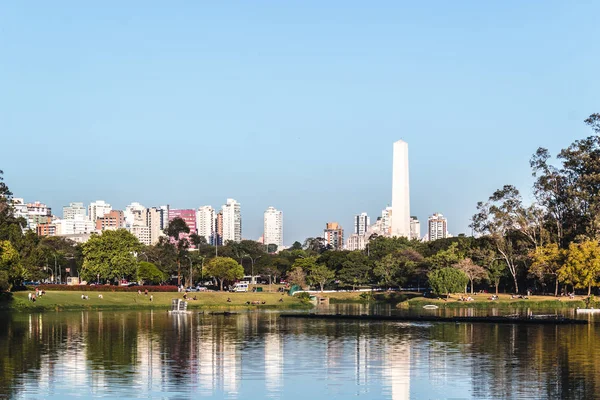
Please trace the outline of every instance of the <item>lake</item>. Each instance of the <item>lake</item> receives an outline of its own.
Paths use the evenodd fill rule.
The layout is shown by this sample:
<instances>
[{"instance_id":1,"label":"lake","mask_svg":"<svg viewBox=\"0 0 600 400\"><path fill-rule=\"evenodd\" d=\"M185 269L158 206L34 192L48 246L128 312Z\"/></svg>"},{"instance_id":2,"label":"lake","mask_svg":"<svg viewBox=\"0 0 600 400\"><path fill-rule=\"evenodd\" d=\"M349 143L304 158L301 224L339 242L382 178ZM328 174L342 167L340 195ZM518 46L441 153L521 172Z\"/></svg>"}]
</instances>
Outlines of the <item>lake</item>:
<instances>
[{"instance_id":1,"label":"lake","mask_svg":"<svg viewBox=\"0 0 600 400\"><path fill-rule=\"evenodd\" d=\"M20 313L0 314L0 398L23 398L52 399L101 397L108 398L175 398L208 397L218 399L323 399L360 397L366 399L451 399L520 398L533 399L596 398L600 392L600 335L594 324L579 326L537 326L488 324L353 322L282 319L277 312L242 312L229 316L193 315L171 316L162 311L108 312L93 312L28 314ZM365 306L338 306L334 311L365 312Z\"/></svg>"}]
</instances>

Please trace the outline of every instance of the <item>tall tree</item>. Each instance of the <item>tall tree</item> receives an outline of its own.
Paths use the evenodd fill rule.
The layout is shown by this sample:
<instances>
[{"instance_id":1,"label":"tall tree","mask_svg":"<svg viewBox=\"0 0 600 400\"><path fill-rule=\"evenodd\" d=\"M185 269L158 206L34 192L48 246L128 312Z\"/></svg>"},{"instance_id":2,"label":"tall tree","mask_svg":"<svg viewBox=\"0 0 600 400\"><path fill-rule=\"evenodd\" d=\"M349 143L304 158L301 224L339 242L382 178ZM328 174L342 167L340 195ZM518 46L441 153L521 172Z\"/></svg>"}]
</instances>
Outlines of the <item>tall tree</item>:
<instances>
[{"instance_id":1,"label":"tall tree","mask_svg":"<svg viewBox=\"0 0 600 400\"><path fill-rule=\"evenodd\" d=\"M309 283L314 284L318 284L320 287L320 291L323 293L324 285L334 279L335 275L334 271L333 271L328 268L323 264L317 264L311 268L308 277Z\"/></svg>"},{"instance_id":2,"label":"tall tree","mask_svg":"<svg viewBox=\"0 0 600 400\"><path fill-rule=\"evenodd\" d=\"M177 217L170 221L167 227L164 231L167 236L171 238L172 243L175 243L177 254L176 258L177 266L178 286L182 285L181 284L181 261L185 254L188 247L189 249L189 241L182 235L190 233L190 229L186 223L182 218Z\"/></svg>"},{"instance_id":3,"label":"tall tree","mask_svg":"<svg viewBox=\"0 0 600 400\"><path fill-rule=\"evenodd\" d=\"M560 249L557 243L550 243L536 249L531 255L532 261L529 269L531 274L541 280L545 279L547 277L552 277L555 283L555 296L558 296L559 282L559 272L564 263L564 251Z\"/></svg>"},{"instance_id":4,"label":"tall tree","mask_svg":"<svg viewBox=\"0 0 600 400\"><path fill-rule=\"evenodd\" d=\"M337 277L344 283L352 286L353 290L358 286L368 282L371 269L370 261L366 255L361 251L352 251L347 254L346 259L343 263L341 268L338 272Z\"/></svg>"},{"instance_id":5,"label":"tall tree","mask_svg":"<svg viewBox=\"0 0 600 400\"><path fill-rule=\"evenodd\" d=\"M446 295L447 298L450 293L462 292L462 291L468 282L468 278L463 271L453 268L442 268L430 272L428 276L430 284L434 292L440 295Z\"/></svg>"},{"instance_id":6,"label":"tall tree","mask_svg":"<svg viewBox=\"0 0 600 400\"><path fill-rule=\"evenodd\" d=\"M588 240L581 243L571 243L563 270L564 275L573 277L573 282L576 288L588 288L588 297L591 293L591 288L599 283L597 281L600 274L600 244L596 241L592 240Z\"/></svg>"}]
</instances>

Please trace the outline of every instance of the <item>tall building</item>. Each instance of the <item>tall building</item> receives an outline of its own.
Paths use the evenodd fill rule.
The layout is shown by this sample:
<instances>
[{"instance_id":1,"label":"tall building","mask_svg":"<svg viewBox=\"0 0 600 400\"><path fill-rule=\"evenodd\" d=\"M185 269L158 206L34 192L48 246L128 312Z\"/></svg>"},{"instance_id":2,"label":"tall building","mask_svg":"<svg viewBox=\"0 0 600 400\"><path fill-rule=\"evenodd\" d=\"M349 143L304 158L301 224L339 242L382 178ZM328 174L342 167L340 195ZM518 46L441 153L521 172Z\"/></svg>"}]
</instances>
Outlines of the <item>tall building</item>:
<instances>
[{"instance_id":1,"label":"tall building","mask_svg":"<svg viewBox=\"0 0 600 400\"><path fill-rule=\"evenodd\" d=\"M130 227L135 226L142 226L146 225L146 208L138 202L134 202L125 207L124 211L125 221L126 225Z\"/></svg>"},{"instance_id":2,"label":"tall building","mask_svg":"<svg viewBox=\"0 0 600 400\"><path fill-rule=\"evenodd\" d=\"M360 235L364 235L367 231L370 225L370 219L367 214L367 213L364 212L359 215L355 215L354 220L354 234Z\"/></svg>"},{"instance_id":3,"label":"tall building","mask_svg":"<svg viewBox=\"0 0 600 400\"><path fill-rule=\"evenodd\" d=\"M200 236L205 238L208 244L214 245L215 233L215 211L213 207L206 205L208 206L202 206L197 210L196 215L197 234Z\"/></svg>"},{"instance_id":4,"label":"tall building","mask_svg":"<svg viewBox=\"0 0 600 400\"><path fill-rule=\"evenodd\" d=\"M189 229L189 233L181 233L179 239L189 239L190 234L196 233L196 214L195 210L191 209L169 209L169 215L168 217L169 223L176 218L181 218L186 224Z\"/></svg>"},{"instance_id":5,"label":"tall building","mask_svg":"<svg viewBox=\"0 0 600 400\"><path fill-rule=\"evenodd\" d=\"M86 218L86 208L82 202L72 202L67 206L63 206L63 219L70 220L78 218L76 217L81 217Z\"/></svg>"},{"instance_id":6,"label":"tall building","mask_svg":"<svg viewBox=\"0 0 600 400\"><path fill-rule=\"evenodd\" d=\"M160 237L164 235L163 232L163 219L164 210L160 208L153 207L146 209L146 225L149 229L150 243L152 245L158 243Z\"/></svg>"},{"instance_id":7,"label":"tall building","mask_svg":"<svg viewBox=\"0 0 600 400\"><path fill-rule=\"evenodd\" d=\"M429 217L428 222L428 240L431 241L448 237L447 224L447 219L440 213L435 213Z\"/></svg>"},{"instance_id":8,"label":"tall building","mask_svg":"<svg viewBox=\"0 0 600 400\"><path fill-rule=\"evenodd\" d=\"M217 213L215 220L215 244L218 245L223 245L223 212L222 210Z\"/></svg>"},{"instance_id":9,"label":"tall building","mask_svg":"<svg viewBox=\"0 0 600 400\"><path fill-rule=\"evenodd\" d=\"M366 235L353 234L348 237L346 244L346 250L354 251L357 250L364 250L366 247L367 242L368 244L368 240Z\"/></svg>"},{"instance_id":10,"label":"tall building","mask_svg":"<svg viewBox=\"0 0 600 400\"><path fill-rule=\"evenodd\" d=\"M29 229L36 230L38 224L47 224L51 223L52 217L51 208L40 202L38 201L32 203L27 203L27 225Z\"/></svg>"},{"instance_id":11,"label":"tall building","mask_svg":"<svg viewBox=\"0 0 600 400\"><path fill-rule=\"evenodd\" d=\"M162 205L164 206L160 206L160 208L162 211L161 229L163 230L167 227L169 220L168 221L170 206L168 205Z\"/></svg>"},{"instance_id":12,"label":"tall building","mask_svg":"<svg viewBox=\"0 0 600 400\"><path fill-rule=\"evenodd\" d=\"M283 246L283 216L282 211L277 210L273 207L268 207L264 214L264 223L263 244L268 245L272 244L276 245L278 250L281 250Z\"/></svg>"},{"instance_id":13,"label":"tall building","mask_svg":"<svg viewBox=\"0 0 600 400\"><path fill-rule=\"evenodd\" d=\"M97 218L102 217L112 211L112 206L102 200L98 200L91 203L88 207L88 217L90 221L95 222Z\"/></svg>"},{"instance_id":14,"label":"tall building","mask_svg":"<svg viewBox=\"0 0 600 400\"><path fill-rule=\"evenodd\" d=\"M383 211L382 209L381 220L381 229L383 233L384 236L389 236L391 235L392 223L392 207L387 206Z\"/></svg>"},{"instance_id":15,"label":"tall building","mask_svg":"<svg viewBox=\"0 0 600 400\"><path fill-rule=\"evenodd\" d=\"M413 239L420 240L421 238L421 234L420 223L417 217L415 216L411 216L410 223L410 239L413 240Z\"/></svg>"},{"instance_id":16,"label":"tall building","mask_svg":"<svg viewBox=\"0 0 600 400\"><path fill-rule=\"evenodd\" d=\"M139 241L141 243L145 245L151 245L152 243L151 236L151 232L149 227L144 225L133 225L128 228L128 229Z\"/></svg>"},{"instance_id":17,"label":"tall building","mask_svg":"<svg viewBox=\"0 0 600 400\"><path fill-rule=\"evenodd\" d=\"M96 223L91 221L84 216L77 214L79 215L75 215L73 219L68 219L56 220L52 223L56 226L56 235L86 235L90 234L95 231L96 227Z\"/></svg>"},{"instance_id":18,"label":"tall building","mask_svg":"<svg viewBox=\"0 0 600 400\"><path fill-rule=\"evenodd\" d=\"M235 199L227 199L227 203L222 206L223 216L223 242L232 241L237 242L241 241L242 235L241 206Z\"/></svg>"},{"instance_id":19,"label":"tall building","mask_svg":"<svg viewBox=\"0 0 600 400\"><path fill-rule=\"evenodd\" d=\"M335 250L342 250L344 242L343 237L343 230L341 226L336 222L328 222L324 231L324 238L327 244L331 246Z\"/></svg>"},{"instance_id":20,"label":"tall building","mask_svg":"<svg viewBox=\"0 0 600 400\"><path fill-rule=\"evenodd\" d=\"M408 145L405 141L399 140L393 144L393 171L392 194L392 219L391 236L396 237L410 237L410 206L409 183L409 172Z\"/></svg>"},{"instance_id":21,"label":"tall building","mask_svg":"<svg viewBox=\"0 0 600 400\"><path fill-rule=\"evenodd\" d=\"M119 229L125 227L125 223L124 212L120 210L112 210L100 217L96 218L96 230L99 231L110 230L114 230Z\"/></svg>"}]
</instances>

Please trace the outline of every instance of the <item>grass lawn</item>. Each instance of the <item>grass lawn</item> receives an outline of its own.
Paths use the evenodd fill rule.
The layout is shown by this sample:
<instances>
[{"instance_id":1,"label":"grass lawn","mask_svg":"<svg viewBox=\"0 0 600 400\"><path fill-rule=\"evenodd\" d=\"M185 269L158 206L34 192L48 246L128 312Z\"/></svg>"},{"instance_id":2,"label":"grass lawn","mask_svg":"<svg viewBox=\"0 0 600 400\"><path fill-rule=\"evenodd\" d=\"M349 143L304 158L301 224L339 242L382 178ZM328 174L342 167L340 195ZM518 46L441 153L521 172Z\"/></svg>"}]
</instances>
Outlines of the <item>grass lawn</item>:
<instances>
[{"instance_id":1,"label":"grass lawn","mask_svg":"<svg viewBox=\"0 0 600 400\"><path fill-rule=\"evenodd\" d=\"M80 299L83 292L63 291L46 291L46 295L39 297L35 303L28 300L28 291L13 293L12 299L0 303L0 309L11 309L27 311L65 310L130 309L144 309L148 308L169 309L173 298L183 298L183 293L171 292L151 293L147 296L129 292L85 292L89 300ZM298 308L307 306L299 300L286 294L276 293L239 293L217 292L197 292L188 294L188 309L219 308L248 308L252 309L265 308ZM264 301L265 305L246 305L246 301ZM150 294L153 294L153 302L150 301ZM191 300L195 295L198 300ZM98 298L100 293L104 298ZM228 297L232 302L227 302ZM283 298L283 302L278 301Z\"/></svg>"},{"instance_id":2,"label":"grass lawn","mask_svg":"<svg viewBox=\"0 0 600 400\"><path fill-rule=\"evenodd\" d=\"M584 299L588 296L575 296L574 300L567 297L544 296L533 295L526 299L512 299L510 294L498 294L498 300L492 301L488 299L492 294L478 294L474 295L466 294L452 294L447 301L443 299L435 299L420 297L416 297L397 305L400 307L421 307L426 304L433 304L440 307L457 308L463 307L468 308L482 308L511 307L568 308L585 307ZM464 296L466 297L471 296L474 301L460 301L459 299Z\"/></svg>"},{"instance_id":3,"label":"grass lawn","mask_svg":"<svg viewBox=\"0 0 600 400\"><path fill-rule=\"evenodd\" d=\"M360 292L345 292L323 293L323 296L329 298L331 304L342 303L365 303L369 302L388 303L395 304L420 295L419 293L405 292Z\"/></svg>"}]
</instances>

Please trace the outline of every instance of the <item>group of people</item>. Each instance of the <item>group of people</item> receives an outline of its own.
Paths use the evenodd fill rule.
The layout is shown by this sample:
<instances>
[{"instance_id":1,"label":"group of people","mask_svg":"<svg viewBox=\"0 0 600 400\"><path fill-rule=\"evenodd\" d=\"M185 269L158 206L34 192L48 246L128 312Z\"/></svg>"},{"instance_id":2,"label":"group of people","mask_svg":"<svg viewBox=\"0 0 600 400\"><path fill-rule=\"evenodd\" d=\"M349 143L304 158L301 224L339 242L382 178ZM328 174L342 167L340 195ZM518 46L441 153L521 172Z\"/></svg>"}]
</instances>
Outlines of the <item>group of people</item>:
<instances>
[{"instance_id":1,"label":"group of people","mask_svg":"<svg viewBox=\"0 0 600 400\"><path fill-rule=\"evenodd\" d=\"M528 295L511 295L511 299L529 299Z\"/></svg>"},{"instance_id":2,"label":"group of people","mask_svg":"<svg viewBox=\"0 0 600 400\"><path fill-rule=\"evenodd\" d=\"M36 287L35 289L35 293L34 294L30 292L28 294L28 300L34 302L40 297L46 294L45 290L40 290L40 289Z\"/></svg>"},{"instance_id":3,"label":"group of people","mask_svg":"<svg viewBox=\"0 0 600 400\"><path fill-rule=\"evenodd\" d=\"M464 297L466 296L461 296L459 299L459 301L474 301L474 299L470 296Z\"/></svg>"},{"instance_id":4,"label":"group of people","mask_svg":"<svg viewBox=\"0 0 600 400\"><path fill-rule=\"evenodd\" d=\"M184 300L188 300L187 292L184 292L183 298ZM193 301L197 300L197 296L195 295L194 294L193 298L189 299L191 300L195 300Z\"/></svg>"},{"instance_id":5,"label":"group of people","mask_svg":"<svg viewBox=\"0 0 600 400\"><path fill-rule=\"evenodd\" d=\"M493 295L489 297L488 296L488 300L494 301L499 299L498 295Z\"/></svg>"}]
</instances>

